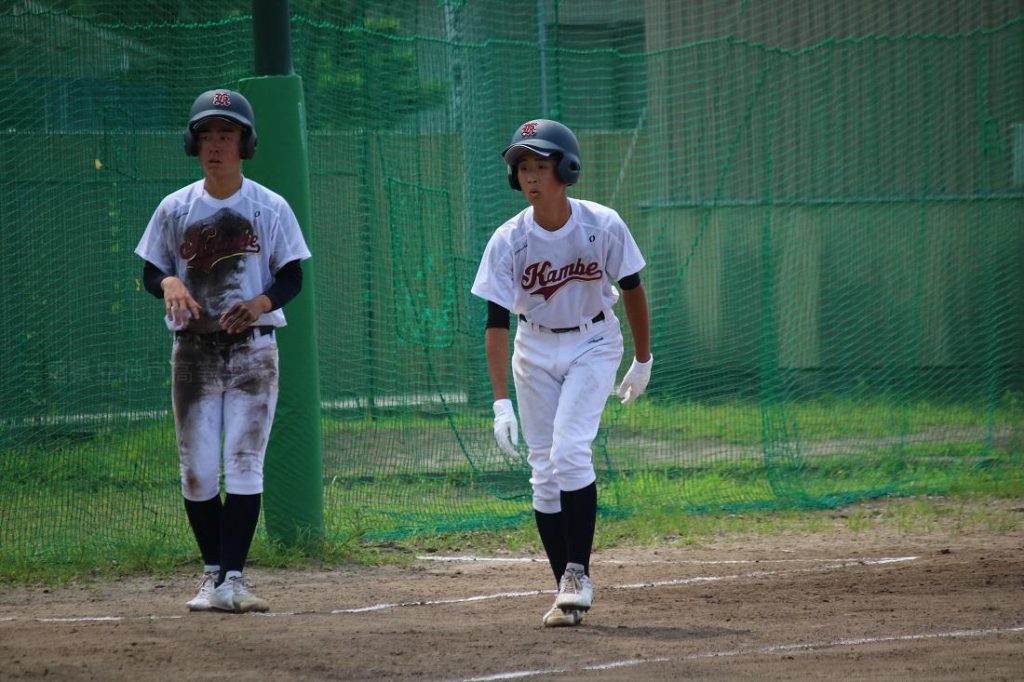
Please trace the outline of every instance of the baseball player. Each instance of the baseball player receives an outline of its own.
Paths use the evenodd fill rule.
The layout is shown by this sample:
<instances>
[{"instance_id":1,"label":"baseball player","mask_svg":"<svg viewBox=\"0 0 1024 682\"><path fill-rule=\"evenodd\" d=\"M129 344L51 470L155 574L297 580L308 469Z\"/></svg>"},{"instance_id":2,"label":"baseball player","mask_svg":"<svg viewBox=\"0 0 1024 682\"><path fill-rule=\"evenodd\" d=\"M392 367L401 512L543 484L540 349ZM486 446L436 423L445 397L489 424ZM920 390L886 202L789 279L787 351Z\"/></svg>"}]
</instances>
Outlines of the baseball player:
<instances>
[{"instance_id":1,"label":"baseball player","mask_svg":"<svg viewBox=\"0 0 1024 682\"><path fill-rule=\"evenodd\" d=\"M597 511L596 477L591 448L623 354L623 339L613 307L621 293L635 348L635 358L616 392L626 405L646 391L653 361L650 350L648 305L639 273L646 264L627 226L615 211L597 203L569 198L566 190L580 175L582 165L578 141L570 129L554 120L538 119L521 124L502 153L512 189L521 191L530 205L499 227L487 243L471 292L489 302L484 344L494 400L494 433L500 449L517 458L518 422L508 391L510 312L518 318L511 365L524 438L528 449L535 521L558 587L554 604L542 617L547 627L578 625L592 602L590 561Z\"/></svg>"},{"instance_id":2,"label":"baseball player","mask_svg":"<svg viewBox=\"0 0 1024 682\"><path fill-rule=\"evenodd\" d=\"M174 333L172 356L172 396L185 510L205 565L197 595L186 604L190 610L267 611L269 604L248 590L242 573L260 514L265 450L274 416L278 392L278 352L275 330L286 323L282 308L302 287L301 261L311 257L293 211L282 197L241 174L241 161L254 155L258 137L251 105L241 94L227 90L210 90L194 101L183 137L187 155L197 156L205 177L164 197L155 211L135 251L144 261L143 280L146 290L164 301L167 328ZM225 495L222 502L219 480L223 468Z\"/></svg>"}]
</instances>

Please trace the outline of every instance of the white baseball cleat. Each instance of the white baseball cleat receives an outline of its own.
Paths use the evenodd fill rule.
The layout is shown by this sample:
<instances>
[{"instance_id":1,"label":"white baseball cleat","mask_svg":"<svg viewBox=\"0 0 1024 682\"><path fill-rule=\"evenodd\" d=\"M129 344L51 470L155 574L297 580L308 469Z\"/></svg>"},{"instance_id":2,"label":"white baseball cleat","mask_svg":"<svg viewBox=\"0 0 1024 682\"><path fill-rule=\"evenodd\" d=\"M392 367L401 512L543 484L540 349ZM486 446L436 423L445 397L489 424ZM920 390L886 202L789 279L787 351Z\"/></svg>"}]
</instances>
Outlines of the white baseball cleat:
<instances>
[{"instance_id":1,"label":"white baseball cleat","mask_svg":"<svg viewBox=\"0 0 1024 682\"><path fill-rule=\"evenodd\" d=\"M589 577L583 573L582 568L568 567L565 571L561 579L555 605L563 610L576 609L586 611L591 607L592 599L592 587Z\"/></svg>"},{"instance_id":2,"label":"white baseball cleat","mask_svg":"<svg viewBox=\"0 0 1024 682\"><path fill-rule=\"evenodd\" d=\"M265 612L269 610L269 605L267 601L252 594L247 588L242 577L232 576L226 580L214 590L210 598L210 604L212 608L224 611L232 611L236 613L244 613L252 611Z\"/></svg>"},{"instance_id":3,"label":"white baseball cleat","mask_svg":"<svg viewBox=\"0 0 1024 682\"><path fill-rule=\"evenodd\" d=\"M583 612L578 609L569 609L564 611L556 605L553 605L543 617L542 622L545 627L559 627L574 626L581 623L583 616Z\"/></svg>"},{"instance_id":4,"label":"white baseball cleat","mask_svg":"<svg viewBox=\"0 0 1024 682\"><path fill-rule=\"evenodd\" d=\"M199 584L197 593L195 597L187 602L187 606L190 611L207 611L212 609L210 599L215 589L214 587L217 576L217 572L205 572Z\"/></svg>"}]
</instances>

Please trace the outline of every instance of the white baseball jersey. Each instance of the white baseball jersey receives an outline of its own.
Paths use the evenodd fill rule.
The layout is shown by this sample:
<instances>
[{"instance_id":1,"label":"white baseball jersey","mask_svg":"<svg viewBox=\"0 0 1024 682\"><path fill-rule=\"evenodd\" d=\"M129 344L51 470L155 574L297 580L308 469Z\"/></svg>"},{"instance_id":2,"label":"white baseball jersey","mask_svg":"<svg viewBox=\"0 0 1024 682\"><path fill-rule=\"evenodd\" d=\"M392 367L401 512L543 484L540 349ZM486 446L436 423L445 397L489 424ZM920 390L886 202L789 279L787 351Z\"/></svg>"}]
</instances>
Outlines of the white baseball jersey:
<instances>
[{"instance_id":1,"label":"white baseball jersey","mask_svg":"<svg viewBox=\"0 0 1024 682\"><path fill-rule=\"evenodd\" d=\"M531 205L497 229L487 244L472 289L473 294L504 307L516 315L524 315L530 322L550 328L573 327L585 323L600 312L611 308L618 299L618 292L613 283L626 276L638 273L646 264L630 231L616 211L595 202L570 198L571 218L557 231L547 231L535 222Z\"/></svg>"},{"instance_id":2,"label":"white baseball jersey","mask_svg":"<svg viewBox=\"0 0 1024 682\"><path fill-rule=\"evenodd\" d=\"M273 281L273 273L290 261L307 259L311 256L292 209L280 195L251 180L244 178L240 190L227 199L216 199L204 190L204 180L199 180L167 196L156 209L135 251L137 255L152 263L163 272L180 278L203 309L202 319L189 322L188 329L200 333L220 331L219 316L237 303L254 298L268 289ZM286 322L283 311L278 309L261 315L253 326L284 326ZM176 330L175 321L165 319L169 329Z\"/></svg>"}]
</instances>

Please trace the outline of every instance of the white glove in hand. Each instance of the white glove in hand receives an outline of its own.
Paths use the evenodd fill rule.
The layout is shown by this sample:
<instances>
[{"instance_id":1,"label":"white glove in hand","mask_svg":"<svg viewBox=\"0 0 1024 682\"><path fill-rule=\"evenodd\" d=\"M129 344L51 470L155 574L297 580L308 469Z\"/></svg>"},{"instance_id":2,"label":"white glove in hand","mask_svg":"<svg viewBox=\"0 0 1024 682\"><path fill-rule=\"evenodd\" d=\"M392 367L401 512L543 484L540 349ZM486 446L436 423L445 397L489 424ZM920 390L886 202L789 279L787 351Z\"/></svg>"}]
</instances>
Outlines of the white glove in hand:
<instances>
[{"instance_id":1,"label":"white glove in hand","mask_svg":"<svg viewBox=\"0 0 1024 682\"><path fill-rule=\"evenodd\" d=\"M634 359L615 394L622 399L620 404L629 405L645 392L650 378L653 361L653 354L646 363L642 363Z\"/></svg>"},{"instance_id":2,"label":"white glove in hand","mask_svg":"<svg viewBox=\"0 0 1024 682\"><path fill-rule=\"evenodd\" d=\"M493 407L495 416L494 425L494 435L499 448L511 457L518 459L519 455L516 448L519 438L517 421L511 400L506 398L495 401Z\"/></svg>"}]
</instances>

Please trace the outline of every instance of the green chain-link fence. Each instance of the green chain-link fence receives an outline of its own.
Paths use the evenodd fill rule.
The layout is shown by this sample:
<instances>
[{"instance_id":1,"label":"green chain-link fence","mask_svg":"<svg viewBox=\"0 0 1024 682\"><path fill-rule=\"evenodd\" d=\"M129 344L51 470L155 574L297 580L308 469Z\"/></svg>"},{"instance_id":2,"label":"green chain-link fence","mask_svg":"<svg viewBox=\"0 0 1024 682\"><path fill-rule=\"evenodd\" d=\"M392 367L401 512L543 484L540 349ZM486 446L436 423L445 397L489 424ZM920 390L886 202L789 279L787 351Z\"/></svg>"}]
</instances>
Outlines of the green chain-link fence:
<instances>
[{"instance_id":1,"label":"green chain-link fence","mask_svg":"<svg viewBox=\"0 0 1024 682\"><path fill-rule=\"evenodd\" d=\"M524 204L507 186L500 150L516 125L531 117L558 118L578 132L585 169L572 194L611 205L623 214L646 256L656 362L648 396L627 410L611 400L595 448L603 509L827 506L874 495L957 490L982 480L1020 482L1024 466L1024 21L1019 2L686 2L409 0L386 2L292 2L294 65L307 96L324 434L326 534L354 526L376 536L444 528L492 527L524 518L529 510L528 473L494 447L483 347L484 305L468 293L482 248L493 229ZM0 545L6 555L34 562L81 555L113 556L135 537L190 547L181 507L169 391L169 340L158 304L142 290L135 245L159 199L200 174L182 151L181 126L196 94L253 75L252 16L248 2L20 2L0 11L0 295L4 308L0 370Z\"/></svg>"}]
</instances>

